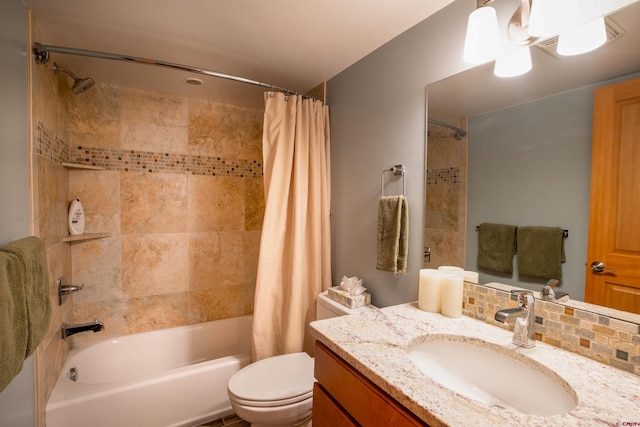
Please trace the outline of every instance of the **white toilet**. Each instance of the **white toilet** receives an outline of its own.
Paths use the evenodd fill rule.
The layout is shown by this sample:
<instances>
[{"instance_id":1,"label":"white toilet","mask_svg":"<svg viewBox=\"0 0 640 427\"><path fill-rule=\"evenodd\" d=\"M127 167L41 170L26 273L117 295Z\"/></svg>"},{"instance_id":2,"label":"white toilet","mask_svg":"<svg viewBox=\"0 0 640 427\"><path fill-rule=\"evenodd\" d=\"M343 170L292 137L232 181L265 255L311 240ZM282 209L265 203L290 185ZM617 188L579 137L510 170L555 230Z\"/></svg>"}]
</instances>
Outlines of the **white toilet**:
<instances>
[{"instance_id":1,"label":"white toilet","mask_svg":"<svg viewBox=\"0 0 640 427\"><path fill-rule=\"evenodd\" d=\"M313 359L306 353L300 352L267 358L254 363L242 369L232 376L228 383L228 394L235 413L244 420L251 423L253 427L280 426L311 426L313 384L315 380ZM330 299L326 291L317 296L316 315L318 320L374 309L373 305L354 309L350 309Z\"/></svg>"}]
</instances>

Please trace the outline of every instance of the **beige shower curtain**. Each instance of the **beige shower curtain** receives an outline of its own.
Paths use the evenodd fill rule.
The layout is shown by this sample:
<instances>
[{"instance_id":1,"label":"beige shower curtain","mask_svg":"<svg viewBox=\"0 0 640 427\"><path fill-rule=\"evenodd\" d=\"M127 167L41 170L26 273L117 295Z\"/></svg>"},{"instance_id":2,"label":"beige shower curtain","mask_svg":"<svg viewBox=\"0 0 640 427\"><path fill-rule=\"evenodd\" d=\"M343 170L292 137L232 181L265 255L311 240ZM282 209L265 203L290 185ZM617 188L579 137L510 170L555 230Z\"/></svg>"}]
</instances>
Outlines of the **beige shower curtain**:
<instances>
[{"instance_id":1,"label":"beige shower curtain","mask_svg":"<svg viewBox=\"0 0 640 427\"><path fill-rule=\"evenodd\" d=\"M255 296L253 327L253 358L257 360L276 355L303 351L312 352L313 340L308 331L308 323L315 319L315 298L323 290L331 286L330 267L330 178L329 155L330 145L328 108L319 101L269 91L265 96L263 143L265 202L265 212L261 240Z\"/></svg>"}]
</instances>

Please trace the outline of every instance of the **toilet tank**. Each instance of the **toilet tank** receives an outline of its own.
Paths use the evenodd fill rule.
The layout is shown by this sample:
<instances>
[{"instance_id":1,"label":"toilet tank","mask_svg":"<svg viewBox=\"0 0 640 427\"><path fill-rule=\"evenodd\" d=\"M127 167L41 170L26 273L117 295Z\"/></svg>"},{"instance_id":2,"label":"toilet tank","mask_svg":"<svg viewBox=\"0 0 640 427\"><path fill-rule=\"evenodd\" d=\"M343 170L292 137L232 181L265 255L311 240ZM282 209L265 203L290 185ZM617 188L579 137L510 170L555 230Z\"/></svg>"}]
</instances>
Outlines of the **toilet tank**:
<instances>
[{"instance_id":1,"label":"toilet tank","mask_svg":"<svg viewBox=\"0 0 640 427\"><path fill-rule=\"evenodd\" d=\"M358 313L362 311L375 309L375 307L371 305L365 305L365 306L353 309L347 307L329 298L326 291L325 291L318 295L316 303L316 320L320 320L339 316Z\"/></svg>"}]
</instances>

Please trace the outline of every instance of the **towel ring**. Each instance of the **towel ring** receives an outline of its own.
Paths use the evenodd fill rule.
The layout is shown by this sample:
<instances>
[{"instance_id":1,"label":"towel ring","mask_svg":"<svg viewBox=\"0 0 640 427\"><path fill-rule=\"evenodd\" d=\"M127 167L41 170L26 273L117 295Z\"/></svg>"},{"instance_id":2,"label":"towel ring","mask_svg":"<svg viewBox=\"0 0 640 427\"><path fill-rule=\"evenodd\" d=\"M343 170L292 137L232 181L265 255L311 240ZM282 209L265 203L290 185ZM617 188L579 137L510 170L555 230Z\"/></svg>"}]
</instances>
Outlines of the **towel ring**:
<instances>
[{"instance_id":1,"label":"towel ring","mask_svg":"<svg viewBox=\"0 0 640 427\"><path fill-rule=\"evenodd\" d=\"M396 176L402 176L402 196L405 196L405 170L403 164L393 165L391 168L382 171L381 176L381 197L384 197L384 179L385 173L392 172Z\"/></svg>"}]
</instances>

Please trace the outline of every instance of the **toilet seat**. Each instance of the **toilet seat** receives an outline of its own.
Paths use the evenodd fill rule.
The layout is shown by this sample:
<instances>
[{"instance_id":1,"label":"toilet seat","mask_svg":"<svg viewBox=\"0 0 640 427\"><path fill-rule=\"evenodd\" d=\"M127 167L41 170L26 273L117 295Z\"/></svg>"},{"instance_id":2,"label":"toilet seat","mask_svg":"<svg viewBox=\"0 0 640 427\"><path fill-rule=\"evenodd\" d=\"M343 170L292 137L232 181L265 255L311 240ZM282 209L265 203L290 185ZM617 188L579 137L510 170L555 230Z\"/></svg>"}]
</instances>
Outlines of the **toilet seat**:
<instances>
[{"instance_id":1,"label":"toilet seat","mask_svg":"<svg viewBox=\"0 0 640 427\"><path fill-rule=\"evenodd\" d=\"M294 404L312 398L314 378L313 373L314 365L313 360L307 353L301 352L271 357L258 361L242 369L232 376L228 383L228 393L231 400L237 404L254 407L274 407Z\"/></svg>"}]
</instances>

